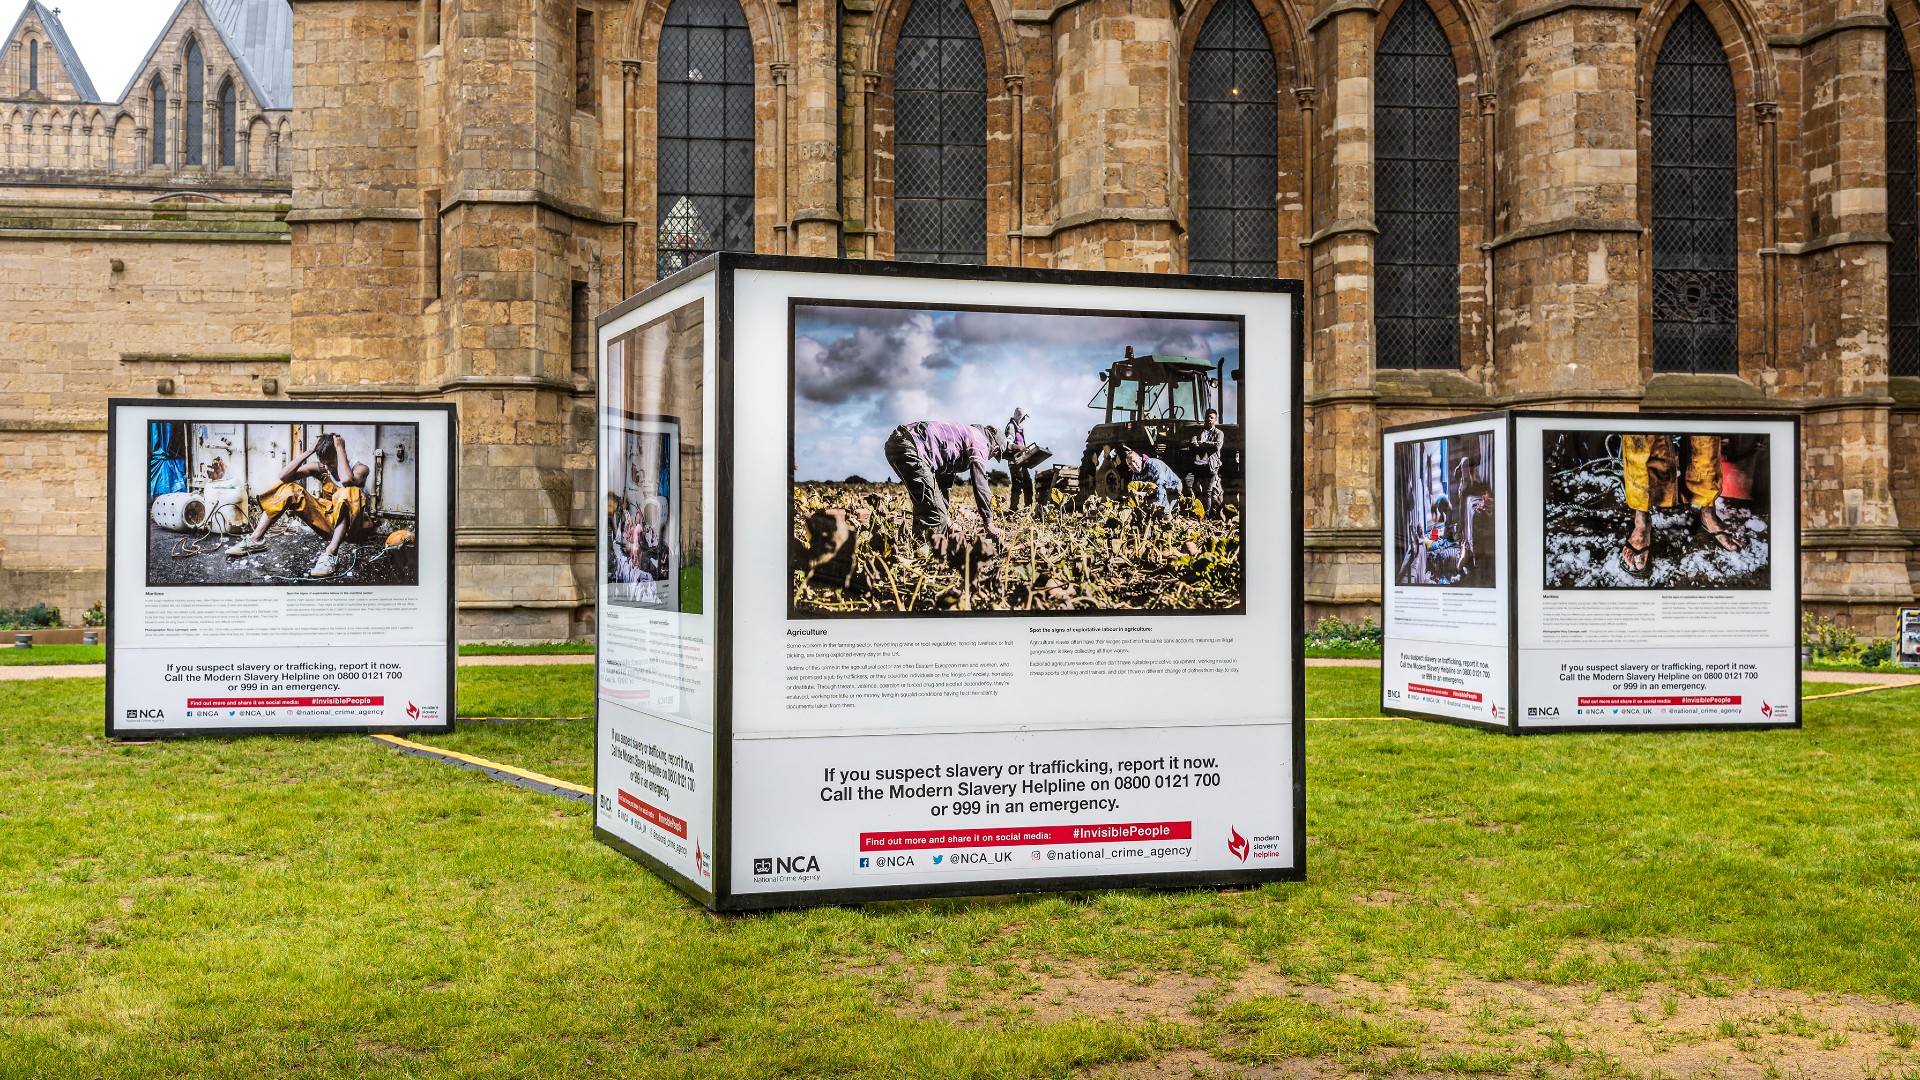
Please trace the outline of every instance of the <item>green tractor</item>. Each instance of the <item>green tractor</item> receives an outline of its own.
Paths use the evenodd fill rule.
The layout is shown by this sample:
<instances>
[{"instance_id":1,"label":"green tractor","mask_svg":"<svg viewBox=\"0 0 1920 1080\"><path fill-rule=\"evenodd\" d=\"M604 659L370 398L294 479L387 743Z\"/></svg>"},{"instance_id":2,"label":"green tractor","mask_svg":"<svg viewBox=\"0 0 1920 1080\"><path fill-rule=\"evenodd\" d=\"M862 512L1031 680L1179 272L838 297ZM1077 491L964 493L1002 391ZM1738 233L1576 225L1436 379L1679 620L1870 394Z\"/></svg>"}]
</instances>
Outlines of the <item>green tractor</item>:
<instances>
[{"instance_id":1,"label":"green tractor","mask_svg":"<svg viewBox=\"0 0 1920 1080\"><path fill-rule=\"evenodd\" d=\"M1079 506L1091 495L1118 500L1125 496L1128 480L1120 452L1128 447L1166 462L1191 490L1193 483L1191 437L1205 425L1206 410L1220 410L1226 445L1222 453L1221 480L1228 502L1239 506L1244 498L1244 436L1239 423L1225 424L1224 387L1230 378L1236 389L1233 417L1238 421L1241 371L1225 372L1225 358L1214 364L1202 358L1162 354L1139 356L1128 346L1125 357L1101 374L1102 385L1087 406L1103 412L1103 419L1090 429L1079 466L1057 465L1034 476L1039 500L1045 506L1057 491L1068 505Z\"/></svg>"}]
</instances>

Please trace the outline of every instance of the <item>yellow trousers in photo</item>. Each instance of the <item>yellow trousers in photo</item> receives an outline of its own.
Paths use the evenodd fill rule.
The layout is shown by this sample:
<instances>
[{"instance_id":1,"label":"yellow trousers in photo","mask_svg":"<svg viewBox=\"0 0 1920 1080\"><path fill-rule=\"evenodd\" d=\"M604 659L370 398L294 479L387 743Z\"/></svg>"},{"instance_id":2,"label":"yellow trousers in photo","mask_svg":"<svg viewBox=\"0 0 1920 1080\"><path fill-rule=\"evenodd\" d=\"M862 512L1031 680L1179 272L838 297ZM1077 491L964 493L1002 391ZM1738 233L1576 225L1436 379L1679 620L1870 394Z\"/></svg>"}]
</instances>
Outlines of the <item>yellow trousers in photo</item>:
<instances>
[{"instance_id":1,"label":"yellow trousers in photo","mask_svg":"<svg viewBox=\"0 0 1920 1080\"><path fill-rule=\"evenodd\" d=\"M1622 435L1623 479L1626 502L1631 510L1646 511L1653 507L1670 508L1677 505L1681 483L1685 486L1688 504L1697 507L1711 505L1719 495L1722 469L1721 443L1719 436L1686 436L1688 451L1684 477L1680 469L1680 453L1676 437L1665 435Z\"/></svg>"},{"instance_id":2,"label":"yellow trousers in photo","mask_svg":"<svg viewBox=\"0 0 1920 1080\"><path fill-rule=\"evenodd\" d=\"M329 536L342 522L355 523L363 520L365 511L365 491L359 487L323 483L320 496L313 496L301 483L281 483L258 499L262 510L269 515L286 510L303 520L318 532Z\"/></svg>"}]
</instances>

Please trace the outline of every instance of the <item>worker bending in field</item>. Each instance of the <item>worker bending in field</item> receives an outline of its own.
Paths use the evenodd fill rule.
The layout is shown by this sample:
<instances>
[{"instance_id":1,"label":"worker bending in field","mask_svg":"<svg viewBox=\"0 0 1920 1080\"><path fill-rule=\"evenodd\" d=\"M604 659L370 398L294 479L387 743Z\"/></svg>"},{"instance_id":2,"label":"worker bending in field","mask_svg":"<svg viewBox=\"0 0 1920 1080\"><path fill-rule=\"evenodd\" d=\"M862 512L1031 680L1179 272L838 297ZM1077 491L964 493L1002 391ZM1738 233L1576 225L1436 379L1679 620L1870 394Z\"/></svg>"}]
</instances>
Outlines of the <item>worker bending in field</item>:
<instances>
[{"instance_id":1,"label":"worker bending in field","mask_svg":"<svg viewBox=\"0 0 1920 1080\"><path fill-rule=\"evenodd\" d=\"M1000 434L991 426L962 424L942 421L919 421L896 427L883 446L887 461L906 487L913 506L915 536L943 543L954 527L948 505L952 484L962 472L970 476L976 506L985 531L999 540L1005 535L994 523L989 482L989 462L1004 455Z\"/></svg>"},{"instance_id":2,"label":"worker bending in field","mask_svg":"<svg viewBox=\"0 0 1920 1080\"><path fill-rule=\"evenodd\" d=\"M1131 482L1152 485L1151 501L1154 506L1169 514L1174 510L1175 500L1184 494L1183 484L1175 472L1164 462L1159 459L1143 454L1130 447L1125 449L1123 457L1124 464Z\"/></svg>"},{"instance_id":3,"label":"worker bending in field","mask_svg":"<svg viewBox=\"0 0 1920 1080\"><path fill-rule=\"evenodd\" d=\"M283 513L290 512L329 540L311 568L310 577L325 578L338 571L337 551L344 539L367 532L372 523L366 508L365 485L369 475L368 465L349 461L344 439L339 434L319 434L308 451L289 464L280 475L278 484L258 500L263 514L251 535L226 549L228 556L239 557L266 549L265 534ZM320 495L312 495L304 485L308 477L321 480Z\"/></svg>"}]
</instances>

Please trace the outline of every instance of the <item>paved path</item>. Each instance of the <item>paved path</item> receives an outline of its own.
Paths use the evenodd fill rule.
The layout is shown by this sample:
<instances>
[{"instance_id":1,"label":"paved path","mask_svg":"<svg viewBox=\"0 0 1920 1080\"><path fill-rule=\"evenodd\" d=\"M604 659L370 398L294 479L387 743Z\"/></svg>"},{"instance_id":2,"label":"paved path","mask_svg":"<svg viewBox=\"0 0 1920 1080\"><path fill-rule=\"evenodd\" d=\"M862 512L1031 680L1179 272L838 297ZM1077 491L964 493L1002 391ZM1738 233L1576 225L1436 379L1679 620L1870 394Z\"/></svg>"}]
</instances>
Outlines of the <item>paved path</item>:
<instances>
[{"instance_id":1,"label":"paved path","mask_svg":"<svg viewBox=\"0 0 1920 1080\"><path fill-rule=\"evenodd\" d=\"M85 677L105 677L105 664L66 664L62 665L18 665L0 666L0 681L9 681Z\"/></svg>"},{"instance_id":2,"label":"paved path","mask_svg":"<svg viewBox=\"0 0 1920 1080\"><path fill-rule=\"evenodd\" d=\"M1832 671L1803 669L1803 680L1809 682L1830 682L1852 684L1902 686L1920 683L1920 673Z\"/></svg>"}]
</instances>

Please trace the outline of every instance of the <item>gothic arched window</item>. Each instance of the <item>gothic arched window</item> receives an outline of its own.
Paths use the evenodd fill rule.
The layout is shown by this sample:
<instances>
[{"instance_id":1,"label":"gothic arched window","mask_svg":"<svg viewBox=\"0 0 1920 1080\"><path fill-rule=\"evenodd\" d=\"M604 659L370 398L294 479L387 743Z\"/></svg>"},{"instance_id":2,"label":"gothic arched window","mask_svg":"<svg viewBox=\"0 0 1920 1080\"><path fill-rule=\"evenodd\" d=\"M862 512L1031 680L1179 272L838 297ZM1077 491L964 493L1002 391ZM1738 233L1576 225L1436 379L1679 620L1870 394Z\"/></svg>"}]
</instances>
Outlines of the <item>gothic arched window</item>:
<instances>
[{"instance_id":1,"label":"gothic arched window","mask_svg":"<svg viewBox=\"0 0 1920 1080\"><path fill-rule=\"evenodd\" d=\"M663 277L717 250L752 251L754 244L754 67L750 34L739 0L672 0L660 34L658 129L657 270Z\"/></svg>"},{"instance_id":2,"label":"gothic arched window","mask_svg":"<svg viewBox=\"0 0 1920 1080\"><path fill-rule=\"evenodd\" d=\"M148 86L151 111L150 138L150 160L153 165L165 166L167 162L167 130L168 124L166 90L160 77L156 74Z\"/></svg>"},{"instance_id":3,"label":"gothic arched window","mask_svg":"<svg viewBox=\"0 0 1920 1080\"><path fill-rule=\"evenodd\" d=\"M986 257L986 68L979 34L964 0L915 0L902 25L895 55L894 200L896 258L905 262L985 263Z\"/></svg>"},{"instance_id":4,"label":"gothic arched window","mask_svg":"<svg viewBox=\"0 0 1920 1080\"><path fill-rule=\"evenodd\" d=\"M1654 68L1652 95L1652 149L1653 363L1656 371L1690 373L1737 373L1736 123L1734 86L1727 57L1716 31L1698 5L1689 5L1670 27Z\"/></svg>"},{"instance_id":5,"label":"gothic arched window","mask_svg":"<svg viewBox=\"0 0 1920 1080\"><path fill-rule=\"evenodd\" d=\"M1896 26L1886 30L1887 80L1885 100L1889 247L1889 375L1920 376L1920 174L1920 147L1916 143L1916 89L1914 72L1901 30Z\"/></svg>"},{"instance_id":6,"label":"gothic arched window","mask_svg":"<svg viewBox=\"0 0 1920 1080\"><path fill-rule=\"evenodd\" d=\"M1425 0L1404 0L1388 23L1377 51L1375 83L1376 154L1375 208L1377 228L1375 294L1376 358L1380 368L1454 369L1459 366L1459 142L1458 79L1451 49L1439 22Z\"/></svg>"},{"instance_id":7,"label":"gothic arched window","mask_svg":"<svg viewBox=\"0 0 1920 1080\"><path fill-rule=\"evenodd\" d=\"M236 161L237 94L233 79L230 75L222 83L220 90L217 122L219 130L220 147L219 164L224 167L232 167Z\"/></svg>"},{"instance_id":8,"label":"gothic arched window","mask_svg":"<svg viewBox=\"0 0 1920 1080\"><path fill-rule=\"evenodd\" d=\"M1271 277L1278 272L1278 68L1266 30L1249 0L1220 0L1201 28L1191 58L1188 113L1188 265L1191 273L1249 277Z\"/></svg>"},{"instance_id":9,"label":"gothic arched window","mask_svg":"<svg viewBox=\"0 0 1920 1080\"><path fill-rule=\"evenodd\" d=\"M38 90L38 40L29 40L29 76L27 89L31 92Z\"/></svg>"},{"instance_id":10,"label":"gothic arched window","mask_svg":"<svg viewBox=\"0 0 1920 1080\"><path fill-rule=\"evenodd\" d=\"M184 124L184 165L201 165L205 162L203 153L205 109L204 86L205 71L201 51L197 41L189 41L185 61L186 93Z\"/></svg>"}]
</instances>

